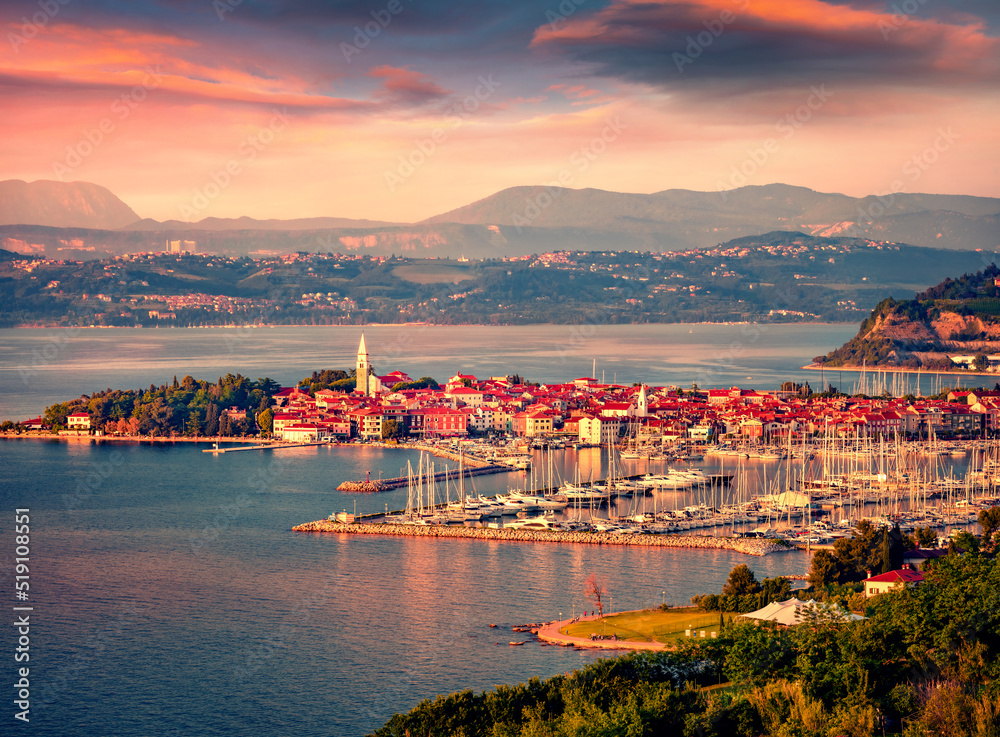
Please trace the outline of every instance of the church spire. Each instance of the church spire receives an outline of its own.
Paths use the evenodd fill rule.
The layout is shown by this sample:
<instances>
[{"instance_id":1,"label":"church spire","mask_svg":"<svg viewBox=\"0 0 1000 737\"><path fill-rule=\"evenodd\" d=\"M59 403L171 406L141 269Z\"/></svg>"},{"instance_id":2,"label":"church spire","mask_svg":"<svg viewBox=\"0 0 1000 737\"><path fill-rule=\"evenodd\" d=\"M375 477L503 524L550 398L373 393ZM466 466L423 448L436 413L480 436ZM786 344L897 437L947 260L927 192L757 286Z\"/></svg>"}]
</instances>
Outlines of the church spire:
<instances>
[{"instance_id":1,"label":"church spire","mask_svg":"<svg viewBox=\"0 0 1000 737\"><path fill-rule=\"evenodd\" d=\"M367 350L364 333L362 333L357 353L356 374L356 388L366 396L370 396L369 363Z\"/></svg>"},{"instance_id":2,"label":"church spire","mask_svg":"<svg viewBox=\"0 0 1000 737\"><path fill-rule=\"evenodd\" d=\"M640 390L637 402L636 412L636 416L643 417L648 416L648 400L646 392L646 388L644 384L640 384Z\"/></svg>"}]
</instances>

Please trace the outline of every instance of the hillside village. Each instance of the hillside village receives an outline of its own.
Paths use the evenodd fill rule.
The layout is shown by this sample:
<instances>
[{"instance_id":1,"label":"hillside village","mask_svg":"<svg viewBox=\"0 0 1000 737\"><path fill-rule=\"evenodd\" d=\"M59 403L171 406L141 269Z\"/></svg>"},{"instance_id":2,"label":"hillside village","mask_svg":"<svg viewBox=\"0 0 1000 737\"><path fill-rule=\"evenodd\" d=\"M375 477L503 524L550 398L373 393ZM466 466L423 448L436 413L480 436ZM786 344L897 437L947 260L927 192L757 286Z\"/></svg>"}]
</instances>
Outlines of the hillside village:
<instances>
[{"instance_id":1,"label":"hillside village","mask_svg":"<svg viewBox=\"0 0 1000 737\"><path fill-rule=\"evenodd\" d=\"M99 260L75 260L69 252L39 253L9 239L0 241L0 248L29 250L28 254L0 251L0 326L182 327L245 324L350 324L422 322L440 324L610 323L852 321L860 319L889 291L908 295L938 279L944 258L955 269L979 269L985 254L920 248L881 241L840 238L818 238L788 231L733 240L713 248L670 252L614 250L592 251L548 251L526 256L497 255L487 259L437 259L417 253L383 256L366 253L301 252L282 255L260 252L239 256L185 251L129 253Z\"/></svg>"}]
</instances>

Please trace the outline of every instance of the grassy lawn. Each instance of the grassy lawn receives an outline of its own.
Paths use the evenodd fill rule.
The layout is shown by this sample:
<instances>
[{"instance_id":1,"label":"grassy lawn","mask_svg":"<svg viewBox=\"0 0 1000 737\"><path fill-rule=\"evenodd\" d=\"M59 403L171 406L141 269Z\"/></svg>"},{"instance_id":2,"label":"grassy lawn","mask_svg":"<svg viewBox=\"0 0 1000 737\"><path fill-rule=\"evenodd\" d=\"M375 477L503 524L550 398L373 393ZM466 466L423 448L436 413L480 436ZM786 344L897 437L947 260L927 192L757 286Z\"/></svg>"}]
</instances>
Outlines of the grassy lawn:
<instances>
[{"instance_id":1,"label":"grassy lawn","mask_svg":"<svg viewBox=\"0 0 1000 737\"><path fill-rule=\"evenodd\" d=\"M711 632L719 630L719 612L705 612L690 608L663 610L656 609L618 614L600 619L573 623L559 630L564 634L578 637L589 638L591 634L605 635L609 637L616 633L619 639L634 641L653 641L668 644L676 644L685 639L685 631L689 628L700 636L702 629L706 632L706 638L711 637ZM727 612L725 618L728 623L735 616Z\"/></svg>"}]
</instances>

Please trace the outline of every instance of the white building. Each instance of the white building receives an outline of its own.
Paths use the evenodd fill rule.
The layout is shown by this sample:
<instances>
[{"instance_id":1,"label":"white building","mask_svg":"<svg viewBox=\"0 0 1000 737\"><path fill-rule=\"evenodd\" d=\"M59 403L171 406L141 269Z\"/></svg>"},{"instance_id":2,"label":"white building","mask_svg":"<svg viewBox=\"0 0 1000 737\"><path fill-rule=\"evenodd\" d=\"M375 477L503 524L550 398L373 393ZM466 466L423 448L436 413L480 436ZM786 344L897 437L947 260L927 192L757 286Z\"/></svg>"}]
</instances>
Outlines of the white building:
<instances>
[{"instance_id":1,"label":"white building","mask_svg":"<svg viewBox=\"0 0 1000 737\"><path fill-rule=\"evenodd\" d=\"M619 419L605 416L592 417L586 416L579 419L579 431L578 435L581 442L597 445L601 445L616 441L620 433L621 423Z\"/></svg>"}]
</instances>

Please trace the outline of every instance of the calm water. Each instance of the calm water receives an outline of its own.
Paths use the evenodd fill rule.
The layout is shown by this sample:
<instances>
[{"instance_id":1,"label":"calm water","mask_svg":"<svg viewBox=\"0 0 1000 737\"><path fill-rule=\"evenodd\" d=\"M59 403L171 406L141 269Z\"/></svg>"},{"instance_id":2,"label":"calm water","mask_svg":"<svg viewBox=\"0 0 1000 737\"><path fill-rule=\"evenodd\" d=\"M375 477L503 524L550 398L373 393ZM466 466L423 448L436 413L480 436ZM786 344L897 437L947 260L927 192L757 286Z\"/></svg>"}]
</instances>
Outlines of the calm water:
<instances>
[{"instance_id":1,"label":"calm water","mask_svg":"<svg viewBox=\"0 0 1000 737\"><path fill-rule=\"evenodd\" d=\"M213 456L192 445L127 446L12 440L0 442L0 508L7 517L0 534L0 585L13 603L13 509L31 508L31 731L40 735L362 735L424 698L465 688L480 690L566 671L598 657L590 653L532 644L510 649L511 625L572 614L584 607L583 582L591 572L605 577L618 610L687 602L693 594L720 589L733 565L746 561L760 577L804 571L806 558L796 552L757 560L722 551L691 551L328 536L292 534L291 526L346 508L364 513L402 504L406 492L350 498L333 490L344 478L395 474L416 456L409 451L328 448ZM33 415L53 401L104 387L143 386L185 373L212 377L230 370L290 383L317 368L351 366L359 330L312 328L250 331L228 348L223 338L237 331L82 331L57 346L54 358L31 366L32 352L52 343L56 331L2 331L0 364L5 415ZM741 326L693 327L713 335L691 348L692 334L660 326L599 328L563 356L556 350L572 329L555 327L496 329L484 337L471 329L366 328L375 366L443 377L459 369L478 374L514 372L549 381L590 374L592 355L621 381L690 382ZM721 385L740 374L787 378L808 358L853 332L844 326L771 327L744 354ZM477 478L477 489L490 494L522 479L499 476ZM15 663L7 656L3 680L13 684ZM600 454L580 457L584 468L600 465ZM11 654L15 638L10 630L0 638Z\"/></svg>"},{"instance_id":2,"label":"calm water","mask_svg":"<svg viewBox=\"0 0 1000 737\"><path fill-rule=\"evenodd\" d=\"M536 644L510 649L510 626L580 611L585 577L594 572L608 579L615 609L642 608L666 601L685 604L697 592L720 589L733 565L746 561L761 577L804 570L804 557L796 552L756 560L726 552L586 547L291 534L290 526L357 503L358 512L382 509L386 496L347 497L332 490L340 480L372 470L392 474L409 451L382 452L351 449L302 449L279 454L241 453L212 456L189 444L159 447L0 440L3 468L3 510L31 507L32 732L47 735L361 735L377 727L393 713L439 693L549 676L590 662L596 655ZM3 531L4 588L11 591L12 523ZM10 632L2 639L13 649Z\"/></svg>"},{"instance_id":3,"label":"calm water","mask_svg":"<svg viewBox=\"0 0 1000 737\"><path fill-rule=\"evenodd\" d=\"M856 325L745 325L605 325L509 327L365 326L371 362L379 373L400 369L414 378L428 375L442 381L459 371L479 377L515 373L534 381L564 381L592 374L596 360L597 376L612 382L711 387L777 388L783 380L809 381L816 388L821 382L819 373L799 369L814 357L841 345L856 333ZM354 368L361 327L267 327L261 328L158 329L0 330L0 419L34 417L52 403L106 388L143 388L188 374L200 379L214 379L230 371L254 378L266 376L290 386L320 368ZM837 385L841 375L828 372L824 379Z\"/></svg>"}]
</instances>

